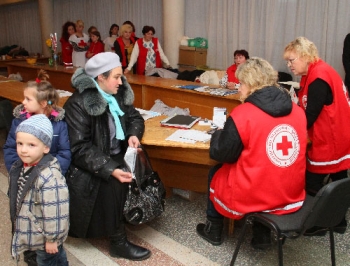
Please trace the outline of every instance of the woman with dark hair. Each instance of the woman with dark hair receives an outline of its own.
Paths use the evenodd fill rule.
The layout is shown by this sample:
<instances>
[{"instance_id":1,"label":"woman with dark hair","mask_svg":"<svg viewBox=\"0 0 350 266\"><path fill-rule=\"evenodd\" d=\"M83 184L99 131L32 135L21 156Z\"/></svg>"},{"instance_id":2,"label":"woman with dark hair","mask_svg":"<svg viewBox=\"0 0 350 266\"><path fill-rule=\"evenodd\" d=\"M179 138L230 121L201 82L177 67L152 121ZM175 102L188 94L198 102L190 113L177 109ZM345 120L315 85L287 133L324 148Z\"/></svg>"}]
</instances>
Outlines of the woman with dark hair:
<instances>
[{"instance_id":1,"label":"woman with dark hair","mask_svg":"<svg viewBox=\"0 0 350 266\"><path fill-rule=\"evenodd\" d=\"M96 31L92 31L90 35L91 39L91 43L87 52L86 53L86 58L90 59L90 58L99 53L104 52L104 46L101 40L101 37L100 32Z\"/></svg>"},{"instance_id":2,"label":"woman with dark hair","mask_svg":"<svg viewBox=\"0 0 350 266\"><path fill-rule=\"evenodd\" d=\"M112 24L109 31L109 37L108 37L103 41L104 43L104 48L105 52L109 52L114 51L114 43L116 39L118 36L119 26L116 24Z\"/></svg>"},{"instance_id":3,"label":"woman with dark hair","mask_svg":"<svg viewBox=\"0 0 350 266\"><path fill-rule=\"evenodd\" d=\"M73 22L69 21L67 21L62 27L62 34L60 39L62 51L62 61L64 64L67 63L72 63L72 56L73 48L70 42L69 41L69 37L73 34L75 33L76 29L75 30L75 25Z\"/></svg>"},{"instance_id":4,"label":"woman with dark hair","mask_svg":"<svg viewBox=\"0 0 350 266\"><path fill-rule=\"evenodd\" d=\"M137 40L134 46L133 52L132 52L129 64L127 68L125 69L124 73L127 74L132 68L137 61L136 74L144 75L146 69L158 68L162 68L162 61L166 66L167 69L170 64L161 47L158 38L152 37L155 33L154 27L150 26L144 26L142 30L144 37Z\"/></svg>"},{"instance_id":5,"label":"woman with dark hair","mask_svg":"<svg viewBox=\"0 0 350 266\"><path fill-rule=\"evenodd\" d=\"M239 82L235 75L235 73L239 65L243 63L248 59L249 59L249 53L245 50L236 50L234 53L234 64L227 68L226 72L224 76L219 82L220 85L225 88L231 89L235 89L238 84L239 87Z\"/></svg>"}]
</instances>

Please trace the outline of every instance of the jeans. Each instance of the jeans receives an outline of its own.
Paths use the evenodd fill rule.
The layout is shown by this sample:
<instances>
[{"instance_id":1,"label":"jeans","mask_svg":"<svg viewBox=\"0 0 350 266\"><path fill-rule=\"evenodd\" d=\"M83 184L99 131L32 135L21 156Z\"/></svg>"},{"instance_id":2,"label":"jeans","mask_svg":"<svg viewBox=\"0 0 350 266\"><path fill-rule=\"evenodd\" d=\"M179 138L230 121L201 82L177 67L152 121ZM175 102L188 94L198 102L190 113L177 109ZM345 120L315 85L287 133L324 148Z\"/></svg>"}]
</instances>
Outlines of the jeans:
<instances>
[{"instance_id":1,"label":"jeans","mask_svg":"<svg viewBox=\"0 0 350 266\"><path fill-rule=\"evenodd\" d=\"M223 218L223 214L222 216L215 208L213 203L210 199L210 184L215 174L222 166L222 164L217 164L210 169L208 176L208 195L207 212L206 210L207 216L209 216L215 218Z\"/></svg>"},{"instance_id":2,"label":"jeans","mask_svg":"<svg viewBox=\"0 0 350 266\"><path fill-rule=\"evenodd\" d=\"M58 248L58 253L52 254L46 253L46 251L44 250L36 250L37 258L37 262L38 266L68 266L67 256L62 244Z\"/></svg>"}]
</instances>

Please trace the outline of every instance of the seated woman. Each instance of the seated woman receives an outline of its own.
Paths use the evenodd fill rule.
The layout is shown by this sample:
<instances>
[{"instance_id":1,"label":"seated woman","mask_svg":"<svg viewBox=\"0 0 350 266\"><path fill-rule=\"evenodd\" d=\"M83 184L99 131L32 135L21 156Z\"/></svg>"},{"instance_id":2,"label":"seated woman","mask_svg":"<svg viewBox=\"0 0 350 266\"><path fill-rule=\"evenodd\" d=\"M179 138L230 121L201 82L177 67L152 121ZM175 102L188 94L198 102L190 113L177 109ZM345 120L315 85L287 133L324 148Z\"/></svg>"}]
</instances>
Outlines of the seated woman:
<instances>
[{"instance_id":1,"label":"seated woman","mask_svg":"<svg viewBox=\"0 0 350 266\"><path fill-rule=\"evenodd\" d=\"M120 58L122 65L123 72L126 69L129 63L130 59L134 46L135 42L135 38L131 36L133 30L132 26L128 24L124 24L121 28L120 33L121 36L116 39L114 43L114 48L115 52Z\"/></svg>"},{"instance_id":2,"label":"seated woman","mask_svg":"<svg viewBox=\"0 0 350 266\"><path fill-rule=\"evenodd\" d=\"M239 82L235 75L235 73L239 65L243 63L248 59L249 59L249 55L247 51L245 50L236 50L234 53L234 64L227 68L226 73L221 79L219 83L222 87L230 89L234 89L236 88L236 84L239 84Z\"/></svg>"},{"instance_id":3,"label":"seated woman","mask_svg":"<svg viewBox=\"0 0 350 266\"><path fill-rule=\"evenodd\" d=\"M306 130L306 119L301 108L292 102L288 93L277 85L277 73L268 62L260 58L255 57L248 60L237 69L236 76L241 84L239 89L243 103L234 109L227 119L223 129L216 131L212 136L210 147L210 157L220 162L209 171L209 196L207 208L207 222L203 224L198 224L196 230L199 235L213 245L220 245L222 241L223 220L224 216L234 219L242 219L246 213L264 211L277 214L285 214L297 211L302 205L305 198L305 177L306 161L305 157L307 140ZM253 226L253 235L252 244L254 248L263 249L271 245L270 229L256 222Z\"/></svg>"},{"instance_id":4,"label":"seated woman","mask_svg":"<svg viewBox=\"0 0 350 266\"><path fill-rule=\"evenodd\" d=\"M136 74L141 75L145 75L145 70L155 68L162 68L162 61L166 66L167 69L170 64L161 47L158 38L152 37L155 33L154 27L150 26L144 26L142 30L144 37L137 40L135 43L128 67L125 69L124 74L127 74L132 68L137 61Z\"/></svg>"}]
</instances>

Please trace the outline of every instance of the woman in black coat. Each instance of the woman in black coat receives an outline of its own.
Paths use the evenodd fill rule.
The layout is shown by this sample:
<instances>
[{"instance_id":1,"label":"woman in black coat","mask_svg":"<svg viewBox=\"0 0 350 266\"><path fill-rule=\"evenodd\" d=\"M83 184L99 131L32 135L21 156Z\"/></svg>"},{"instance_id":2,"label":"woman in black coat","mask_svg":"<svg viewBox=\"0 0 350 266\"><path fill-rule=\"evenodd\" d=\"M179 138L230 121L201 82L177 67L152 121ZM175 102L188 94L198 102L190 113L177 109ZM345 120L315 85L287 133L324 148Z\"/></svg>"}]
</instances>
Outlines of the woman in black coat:
<instances>
[{"instance_id":1,"label":"woman in black coat","mask_svg":"<svg viewBox=\"0 0 350 266\"><path fill-rule=\"evenodd\" d=\"M133 105L134 95L130 86L122 75L122 68L118 55L110 52L98 54L89 60L84 69L78 68L72 77L72 85L77 89L64 105L66 112L66 119L68 126L72 156L72 162L67 175L67 182L70 193L70 235L78 237L99 237L108 236L111 242L110 249L110 255L114 257L121 257L133 260L142 260L148 258L151 254L149 250L131 243L127 241L124 225L123 209L128 189L128 183L132 181L131 173L124 171L124 154L128 146L135 147L139 146L144 130L144 121L142 117Z\"/></svg>"}]
</instances>

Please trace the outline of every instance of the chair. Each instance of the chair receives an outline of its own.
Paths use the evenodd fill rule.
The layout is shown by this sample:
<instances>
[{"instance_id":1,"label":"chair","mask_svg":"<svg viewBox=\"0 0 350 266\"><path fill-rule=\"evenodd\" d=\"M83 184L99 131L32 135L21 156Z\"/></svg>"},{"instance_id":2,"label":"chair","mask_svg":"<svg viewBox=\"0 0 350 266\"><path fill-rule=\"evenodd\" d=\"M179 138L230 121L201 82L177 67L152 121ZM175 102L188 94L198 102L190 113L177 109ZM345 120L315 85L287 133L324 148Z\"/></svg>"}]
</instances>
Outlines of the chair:
<instances>
[{"instance_id":1,"label":"chair","mask_svg":"<svg viewBox=\"0 0 350 266\"><path fill-rule=\"evenodd\" d=\"M284 215L277 215L260 212L246 215L244 225L240 234L237 245L232 258L231 265L234 265L236 259L247 229L247 225L252 223L254 221L259 222L270 228L276 235L278 246L278 253L279 265L283 266L283 254L282 245L286 237L287 238L296 238L302 235L308 229L315 226L325 227L328 228L330 238L331 260L333 265L335 265L335 260L334 227L339 224L344 217L350 205L350 178L346 178L341 180L330 183L325 186L319 191L315 197L307 195L302 208L296 212Z\"/></svg>"}]
</instances>

